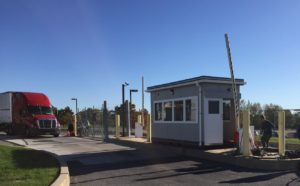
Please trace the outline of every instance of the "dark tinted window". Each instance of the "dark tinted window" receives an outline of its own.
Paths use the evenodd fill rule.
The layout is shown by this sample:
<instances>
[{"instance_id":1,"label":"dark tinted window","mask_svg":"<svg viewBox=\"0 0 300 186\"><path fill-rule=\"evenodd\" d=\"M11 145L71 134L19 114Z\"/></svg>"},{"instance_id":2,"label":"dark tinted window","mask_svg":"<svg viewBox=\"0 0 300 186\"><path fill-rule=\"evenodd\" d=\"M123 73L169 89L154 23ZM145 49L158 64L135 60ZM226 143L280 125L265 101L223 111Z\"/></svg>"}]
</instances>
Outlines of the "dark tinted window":
<instances>
[{"instance_id":1,"label":"dark tinted window","mask_svg":"<svg viewBox=\"0 0 300 186\"><path fill-rule=\"evenodd\" d=\"M165 116L164 121L172 121L172 102L164 102L164 106Z\"/></svg>"},{"instance_id":2,"label":"dark tinted window","mask_svg":"<svg viewBox=\"0 0 300 186\"><path fill-rule=\"evenodd\" d=\"M229 121L230 120L230 116L231 112L230 114L231 105L231 101L229 100L223 100L223 120L225 120Z\"/></svg>"},{"instance_id":3,"label":"dark tinted window","mask_svg":"<svg viewBox=\"0 0 300 186\"><path fill-rule=\"evenodd\" d=\"M48 107L34 106L28 106L28 112L31 114L48 114L52 115L53 113L53 112L52 108Z\"/></svg>"},{"instance_id":4,"label":"dark tinted window","mask_svg":"<svg viewBox=\"0 0 300 186\"><path fill-rule=\"evenodd\" d=\"M209 101L209 114L219 114L220 110L219 112L219 101Z\"/></svg>"},{"instance_id":5,"label":"dark tinted window","mask_svg":"<svg viewBox=\"0 0 300 186\"><path fill-rule=\"evenodd\" d=\"M183 101L174 101L174 109L175 113L174 118L175 116L175 121L183 121Z\"/></svg>"}]
</instances>

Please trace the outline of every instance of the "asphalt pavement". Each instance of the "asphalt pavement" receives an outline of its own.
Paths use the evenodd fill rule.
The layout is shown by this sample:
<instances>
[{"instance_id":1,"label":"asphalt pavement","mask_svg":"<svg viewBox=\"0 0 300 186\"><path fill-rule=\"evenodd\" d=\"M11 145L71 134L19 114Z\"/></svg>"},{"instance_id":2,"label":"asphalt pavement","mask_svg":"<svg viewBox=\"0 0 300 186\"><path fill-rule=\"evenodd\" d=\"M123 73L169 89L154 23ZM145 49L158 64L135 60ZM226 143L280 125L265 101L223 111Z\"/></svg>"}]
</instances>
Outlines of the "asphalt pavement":
<instances>
[{"instance_id":1,"label":"asphalt pavement","mask_svg":"<svg viewBox=\"0 0 300 186\"><path fill-rule=\"evenodd\" d=\"M45 150L56 154L58 158L67 161L71 177L71 185L257 185L255 186L264 185L300 185L300 171L283 171L271 172L254 170L235 167L228 164L224 164L203 160L201 158L193 159L182 156L171 150L165 145L161 145L138 143L120 142L112 141L109 143L105 143L100 140L95 140L72 137L61 137L55 138L51 136L42 136L38 138L29 139L25 139L21 137L8 137L4 134L0 133L0 140L7 141L39 150Z\"/></svg>"}]
</instances>

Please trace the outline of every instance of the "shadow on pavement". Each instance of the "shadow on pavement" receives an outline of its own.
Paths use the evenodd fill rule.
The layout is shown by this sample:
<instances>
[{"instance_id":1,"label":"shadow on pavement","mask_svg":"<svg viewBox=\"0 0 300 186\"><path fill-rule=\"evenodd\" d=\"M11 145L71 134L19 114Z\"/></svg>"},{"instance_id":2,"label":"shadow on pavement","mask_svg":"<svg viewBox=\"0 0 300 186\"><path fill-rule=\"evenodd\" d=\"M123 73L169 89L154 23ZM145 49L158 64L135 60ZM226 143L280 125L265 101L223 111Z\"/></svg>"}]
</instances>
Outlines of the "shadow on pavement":
<instances>
[{"instance_id":1,"label":"shadow on pavement","mask_svg":"<svg viewBox=\"0 0 300 186\"><path fill-rule=\"evenodd\" d=\"M295 183L298 180L299 176L295 171L270 172L236 167L228 164L223 164L201 159L198 159L186 157L175 151L170 150L166 145L151 144L135 143L126 141L110 140L110 143L116 144L132 148L133 150L127 150L115 152L106 152L89 154L89 157L96 157L102 161L97 164L86 165L77 160L67 162L70 169L70 175L74 177L85 175L97 172L99 176L89 178L88 176L81 179L76 179L72 181L72 184L79 184L110 179L137 176L134 180L139 182L163 179L187 175L194 175L209 174L213 175L215 173L225 171L232 171L237 173L254 172L261 175L219 182L221 184L228 184L251 183L259 182L268 180L291 173L296 173ZM130 172L122 173L115 175L102 175L101 171L118 171L123 169L142 168L146 166L153 166L155 165L162 165L164 168L153 171ZM170 168L169 166L163 166L168 163L178 163L177 167ZM180 162L193 161L193 165L182 163Z\"/></svg>"},{"instance_id":2,"label":"shadow on pavement","mask_svg":"<svg viewBox=\"0 0 300 186\"><path fill-rule=\"evenodd\" d=\"M35 150L23 149L16 149L12 151L12 157L14 161L15 166L19 168L26 169L45 168L56 168L58 165L58 163L56 159L51 155L47 153Z\"/></svg>"},{"instance_id":3,"label":"shadow on pavement","mask_svg":"<svg viewBox=\"0 0 300 186\"><path fill-rule=\"evenodd\" d=\"M272 173L262 175L249 177L245 178L242 178L233 180L218 182L221 183L228 183L232 184L247 183L251 183L265 181L273 179L290 173L294 173L296 171L284 171L280 172Z\"/></svg>"}]
</instances>

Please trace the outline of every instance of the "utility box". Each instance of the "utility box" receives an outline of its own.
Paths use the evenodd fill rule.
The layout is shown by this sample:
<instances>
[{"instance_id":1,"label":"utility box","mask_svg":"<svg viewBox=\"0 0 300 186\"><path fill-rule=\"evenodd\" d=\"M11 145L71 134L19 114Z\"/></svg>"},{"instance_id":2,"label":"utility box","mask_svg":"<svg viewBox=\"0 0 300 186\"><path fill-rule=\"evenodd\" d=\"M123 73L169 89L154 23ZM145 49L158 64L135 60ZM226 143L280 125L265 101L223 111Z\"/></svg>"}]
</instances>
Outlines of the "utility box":
<instances>
[{"instance_id":1,"label":"utility box","mask_svg":"<svg viewBox=\"0 0 300 186\"><path fill-rule=\"evenodd\" d=\"M138 138L142 138L143 136L143 127L141 123L136 122L135 125L135 137Z\"/></svg>"}]
</instances>

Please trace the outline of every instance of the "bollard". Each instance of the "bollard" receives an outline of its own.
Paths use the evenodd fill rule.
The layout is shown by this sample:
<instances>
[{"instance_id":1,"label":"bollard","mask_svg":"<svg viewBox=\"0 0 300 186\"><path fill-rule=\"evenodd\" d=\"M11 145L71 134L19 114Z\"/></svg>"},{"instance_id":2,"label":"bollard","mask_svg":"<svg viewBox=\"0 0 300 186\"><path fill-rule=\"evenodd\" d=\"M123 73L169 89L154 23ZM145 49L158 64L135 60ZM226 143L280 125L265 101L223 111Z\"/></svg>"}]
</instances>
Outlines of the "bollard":
<instances>
[{"instance_id":1,"label":"bollard","mask_svg":"<svg viewBox=\"0 0 300 186\"><path fill-rule=\"evenodd\" d=\"M116 135L115 133L116 139L118 139L120 138L120 115L115 115L115 129Z\"/></svg>"},{"instance_id":2,"label":"bollard","mask_svg":"<svg viewBox=\"0 0 300 186\"><path fill-rule=\"evenodd\" d=\"M147 116L147 142L152 143L152 127L151 116L149 113Z\"/></svg>"},{"instance_id":3,"label":"bollard","mask_svg":"<svg viewBox=\"0 0 300 186\"><path fill-rule=\"evenodd\" d=\"M138 123L142 124L142 115L138 115Z\"/></svg>"},{"instance_id":4,"label":"bollard","mask_svg":"<svg viewBox=\"0 0 300 186\"><path fill-rule=\"evenodd\" d=\"M280 156L284 156L285 154L285 112L283 111L279 111L278 114L278 146L279 154Z\"/></svg>"},{"instance_id":5,"label":"bollard","mask_svg":"<svg viewBox=\"0 0 300 186\"><path fill-rule=\"evenodd\" d=\"M243 118L243 155L246 156L250 156L251 152L250 151L249 134L250 130L249 132L250 120L250 114L248 110L243 110L242 114Z\"/></svg>"},{"instance_id":6,"label":"bollard","mask_svg":"<svg viewBox=\"0 0 300 186\"><path fill-rule=\"evenodd\" d=\"M77 117L75 113L74 118L74 123L73 125L74 127L73 126L74 130L73 128L74 136L77 136Z\"/></svg>"}]
</instances>

